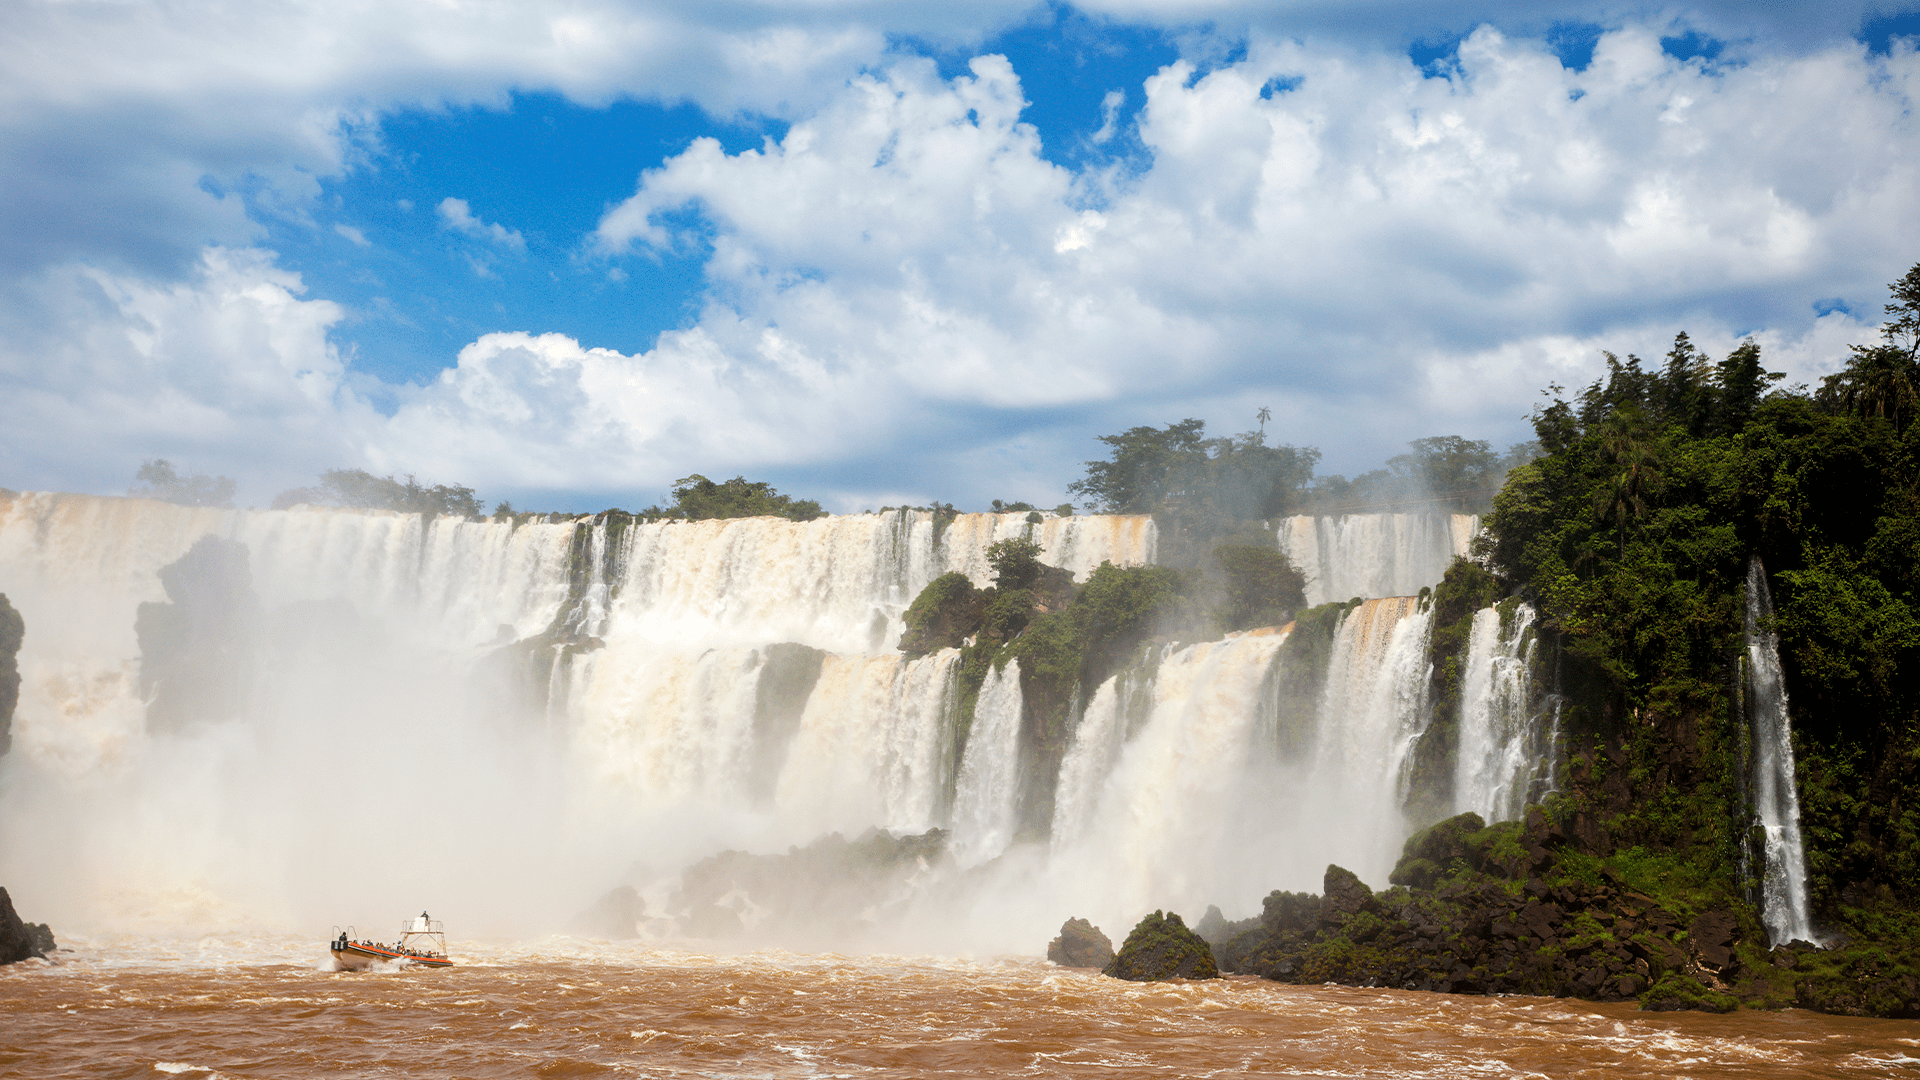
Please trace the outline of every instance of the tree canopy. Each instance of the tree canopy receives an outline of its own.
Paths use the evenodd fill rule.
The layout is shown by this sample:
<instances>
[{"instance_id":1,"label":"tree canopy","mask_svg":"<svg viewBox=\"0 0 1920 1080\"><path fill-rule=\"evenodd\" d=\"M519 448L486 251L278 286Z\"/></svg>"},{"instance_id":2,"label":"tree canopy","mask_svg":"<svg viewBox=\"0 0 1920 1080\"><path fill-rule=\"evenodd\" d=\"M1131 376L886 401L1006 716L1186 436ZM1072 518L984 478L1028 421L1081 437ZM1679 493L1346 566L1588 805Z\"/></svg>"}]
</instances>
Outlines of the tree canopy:
<instances>
[{"instance_id":1,"label":"tree canopy","mask_svg":"<svg viewBox=\"0 0 1920 1080\"><path fill-rule=\"evenodd\" d=\"M1680 334L1658 371L1609 355L1607 375L1569 399L1555 386L1533 420L1545 456L1513 470L1488 519L1477 552L1506 582L1536 603L1542 632L1560 641L1567 684L1588 688L1570 730L1624 742L1637 783L1634 805L1616 808L1620 830L1651 843L1691 845L1702 858L1732 857L1745 831L1726 811L1744 766L1723 718L1739 713L1729 677L1743 654L1743 598L1749 559L1758 556L1772 583L1774 624L1788 680L1800 763L1802 822L1815 901L1832 915L1848 904L1839 887L1889 888L1906 903L1920 903L1920 812L1910 794L1920 783L1920 424L1914 424L1915 335L1920 329L1920 266L1895 286L1883 343L1853 348L1849 363L1815 393L1775 387L1781 376L1764 370L1759 346L1749 340L1716 362Z\"/></svg>"},{"instance_id":2,"label":"tree canopy","mask_svg":"<svg viewBox=\"0 0 1920 1080\"><path fill-rule=\"evenodd\" d=\"M779 493L769 483L748 481L741 475L719 484L697 473L675 482L672 491L676 502L663 514L690 519L734 518L757 516L774 516L796 521L809 521L826 513L817 501L796 499Z\"/></svg>"},{"instance_id":3,"label":"tree canopy","mask_svg":"<svg viewBox=\"0 0 1920 1080\"><path fill-rule=\"evenodd\" d=\"M1321 454L1316 449L1265 445L1262 435L1254 433L1207 439L1203 420L1189 418L1159 429L1145 425L1099 439L1110 447L1110 460L1086 462L1086 476L1067 487L1087 508L1104 513L1133 514L1164 512L1191 518L1212 517L1233 520L1258 520L1283 515L1299 502Z\"/></svg>"},{"instance_id":4,"label":"tree canopy","mask_svg":"<svg viewBox=\"0 0 1920 1080\"><path fill-rule=\"evenodd\" d=\"M160 459L145 462L136 473L136 484L128 490L129 496L155 499L190 506L232 508L236 482L228 477L203 475L181 476L168 460Z\"/></svg>"},{"instance_id":5,"label":"tree canopy","mask_svg":"<svg viewBox=\"0 0 1920 1080\"><path fill-rule=\"evenodd\" d=\"M409 473L404 482L390 476L378 477L359 469L330 469L320 475L320 482L316 487L295 488L281 493L273 502L274 509L285 509L296 505L307 504L450 516L477 517L481 515L481 505L472 488L455 485L424 485Z\"/></svg>"}]
</instances>

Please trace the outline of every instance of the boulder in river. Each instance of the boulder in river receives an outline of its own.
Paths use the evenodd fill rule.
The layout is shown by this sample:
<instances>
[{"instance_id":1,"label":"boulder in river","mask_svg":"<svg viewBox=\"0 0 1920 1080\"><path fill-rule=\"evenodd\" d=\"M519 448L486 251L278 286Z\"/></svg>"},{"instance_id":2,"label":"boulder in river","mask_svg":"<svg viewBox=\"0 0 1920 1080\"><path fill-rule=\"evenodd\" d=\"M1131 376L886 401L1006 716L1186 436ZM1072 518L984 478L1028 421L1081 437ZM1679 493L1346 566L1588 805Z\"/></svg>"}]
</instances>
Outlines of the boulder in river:
<instances>
[{"instance_id":1,"label":"boulder in river","mask_svg":"<svg viewBox=\"0 0 1920 1080\"><path fill-rule=\"evenodd\" d=\"M54 950L54 938L47 924L27 924L19 917L5 888L0 886L0 966L36 957L45 957Z\"/></svg>"},{"instance_id":2,"label":"boulder in river","mask_svg":"<svg viewBox=\"0 0 1920 1080\"><path fill-rule=\"evenodd\" d=\"M1049 945L1046 958L1063 967L1104 968L1113 961L1115 955L1110 939L1086 918L1070 918L1063 924L1060 934Z\"/></svg>"},{"instance_id":3,"label":"boulder in river","mask_svg":"<svg viewBox=\"0 0 1920 1080\"><path fill-rule=\"evenodd\" d=\"M1156 911L1142 920L1128 936L1114 960L1103 969L1103 974L1131 981L1157 981L1171 978L1210 979L1220 976L1208 943L1188 927L1177 913Z\"/></svg>"}]
</instances>

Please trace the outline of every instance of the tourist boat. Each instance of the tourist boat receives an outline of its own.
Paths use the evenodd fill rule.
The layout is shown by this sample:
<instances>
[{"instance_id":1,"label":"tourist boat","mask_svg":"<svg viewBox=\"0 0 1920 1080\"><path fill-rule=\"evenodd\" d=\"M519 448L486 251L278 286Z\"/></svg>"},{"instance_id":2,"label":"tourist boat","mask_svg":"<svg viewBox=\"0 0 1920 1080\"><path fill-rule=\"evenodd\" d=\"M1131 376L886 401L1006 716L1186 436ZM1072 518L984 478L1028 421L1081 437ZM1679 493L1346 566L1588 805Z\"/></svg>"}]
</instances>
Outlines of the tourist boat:
<instances>
[{"instance_id":1,"label":"tourist boat","mask_svg":"<svg viewBox=\"0 0 1920 1080\"><path fill-rule=\"evenodd\" d=\"M357 938L351 926L344 931L337 926L330 946L333 957L347 970L363 970L375 964L396 962L435 968L452 967L448 955L442 922L431 918L423 911L418 918L403 921L399 941L391 945Z\"/></svg>"}]
</instances>

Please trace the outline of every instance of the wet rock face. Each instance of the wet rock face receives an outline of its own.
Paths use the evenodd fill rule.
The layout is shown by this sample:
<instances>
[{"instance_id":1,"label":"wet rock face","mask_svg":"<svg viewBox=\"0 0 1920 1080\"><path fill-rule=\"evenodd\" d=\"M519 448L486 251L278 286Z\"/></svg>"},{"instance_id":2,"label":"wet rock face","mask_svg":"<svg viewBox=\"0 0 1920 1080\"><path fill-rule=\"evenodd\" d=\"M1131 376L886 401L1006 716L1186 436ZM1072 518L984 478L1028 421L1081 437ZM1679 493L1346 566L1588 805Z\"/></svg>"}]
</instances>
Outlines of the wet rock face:
<instances>
[{"instance_id":1,"label":"wet rock face","mask_svg":"<svg viewBox=\"0 0 1920 1080\"><path fill-rule=\"evenodd\" d=\"M1060 934L1049 945L1046 958L1063 967L1092 968L1103 969L1113 961L1115 956L1110 939L1087 919L1070 917L1063 925Z\"/></svg>"},{"instance_id":2,"label":"wet rock face","mask_svg":"<svg viewBox=\"0 0 1920 1080\"><path fill-rule=\"evenodd\" d=\"M259 603L252 591L248 549L237 541L209 536L201 538L182 558L157 572L169 600L164 603L142 603L136 612L135 629L141 652L140 692L148 698L147 715L150 730L176 730L196 720L223 720L244 712L248 682L254 666L254 647L260 623Z\"/></svg>"},{"instance_id":3,"label":"wet rock face","mask_svg":"<svg viewBox=\"0 0 1920 1080\"><path fill-rule=\"evenodd\" d=\"M17 656L24 640L24 619L10 603L4 594L0 594L0 756L11 748L11 722L18 700L20 683Z\"/></svg>"},{"instance_id":4,"label":"wet rock face","mask_svg":"<svg viewBox=\"0 0 1920 1080\"><path fill-rule=\"evenodd\" d=\"M1331 863L1325 873L1318 925L1324 930L1340 926L1361 913L1378 913L1379 906L1371 889L1352 872Z\"/></svg>"},{"instance_id":5,"label":"wet rock face","mask_svg":"<svg viewBox=\"0 0 1920 1080\"><path fill-rule=\"evenodd\" d=\"M579 914L569 924L569 931L587 936L619 940L633 939L640 936L639 924L647 918L645 901L631 885L623 885L609 892L592 906Z\"/></svg>"},{"instance_id":6,"label":"wet rock face","mask_svg":"<svg viewBox=\"0 0 1920 1080\"><path fill-rule=\"evenodd\" d=\"M54 952L55 944L50 928L45 924L32 924L23 922L14 909L10 896L4 887L0 887L0 966L36 957L44 957Z\"/></svg>"},{"instance_id":7,"label":"wet rock face","mask_svg":"<svg viewBox=\"0 0 1920 1080\"><path fill-rule=\"evenodd\" d=\"M1131 981L1157 981L1171 978L1208 979L1219 977L1219 972L1210 948L1204 939L1187 927L1181 917L1174 913L1157 911L1142 919L1128 936L1114 960L1103 969L1103 974Z\"/></svg>"},{"instance_id":8,"label":"wet rock face","mask_svg":"<svg viewBox=\"0 0 1920 1080\"><path fill-rule=\"evenodd\" d=\"M1476 873L1450 877L1431 890L1373 893L1348 871L1333 865L1326 873L1326 893L1318 899L1318 918L1305 918L1308 897L1278 892L1269 897L1263 927L1235 938L1225 952L1226 968L1293 983L1333 982L1462 993L1513 993L1615 1000L1637 997L1662 977L1674 976L1699 991L1678 1008L1715 1008L1722 1000L1673 937L1679 928L1673 916L1646 897L1610 886L1550 885L1538 878L1527 879L1517 891L1507 882Z\"/></svg>"},{"instance_id":9,"label":"wet rock face","mask_svg":"<svg viewBox=\"0 0 1920 1080\"><path fill-rule=\"evenodd\" d=\"M871 829L852 842L835 832L783 854L753 854L736 850L721 852L683 870L678 886L655 917L685 936L723 938L751 935L808 947L837 948L903 911L916 893L909 883L921 879L946 858L947 831L933 828L923 834L896 836L883 829Z\"/></svg>"}]
</instances>

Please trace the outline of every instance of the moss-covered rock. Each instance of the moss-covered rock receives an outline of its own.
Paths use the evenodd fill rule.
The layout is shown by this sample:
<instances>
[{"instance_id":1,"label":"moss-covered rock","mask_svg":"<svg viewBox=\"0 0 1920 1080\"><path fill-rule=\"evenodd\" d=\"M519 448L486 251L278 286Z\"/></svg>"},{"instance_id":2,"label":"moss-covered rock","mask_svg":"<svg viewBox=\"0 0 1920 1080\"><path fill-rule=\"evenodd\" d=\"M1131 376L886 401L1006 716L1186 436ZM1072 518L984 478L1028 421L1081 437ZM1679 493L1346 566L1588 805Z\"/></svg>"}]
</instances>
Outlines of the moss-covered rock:
<instances>
[{"instance_id":1,"label":"moss-covered rock","mask_svg":"<svg viewBox=\"0 0 1920 1080\"><path fill-rule=\"evenodd\" d=\"M1131 981L1157 981L1172 978L1207 979L1220 977L1210 946L1187 926L1178 914L1157 910L1140 921L1129 935L1112 962L1103 969L1103 974Z\"/></svg>"},{"instance_id":2,"label":"moss-covered rock","mask_svg":"<svg viewBox=\"0 0 1920 1080\"><path fill-rule=\"evenodd\" d=\"M1114 961L1115 955L1110 939L1087 919L1074 917L1068 919L1061 927L1060 935L1050 943L1047 952L1048 960L1063 967L1090 968L1103 969Z\"/></svg>"},{"instance_id":3,"label":"moss-covered rock","mask_svg":"<svg viewBox=\"0 0 1920 1080\"><path fill-rule=\"evenodd\" d=\"M986 597L965 574L955 571L938 576L924 588L908 608L904 616L905 629L897 647L911 659L940 649L961 647L968 638L979 632L986 613Z\"/></svg>"},{"instance_id":4,"label":"moss-covered rock","mask_svg":"<svg viewBox=\"0 0 1920 1080\"><path fill-rule=\"evenodd\" d=\"M1390 884L1430 889L1443 875L1463 869L1479 870L1482 852L1480 846L1470 843L1469 838L1485 828L1485 822L1477 813L1469 812L1444 820L1414 834L1404 843L1402 856L1389 877Z\"/></svg>"}]
</instances>

